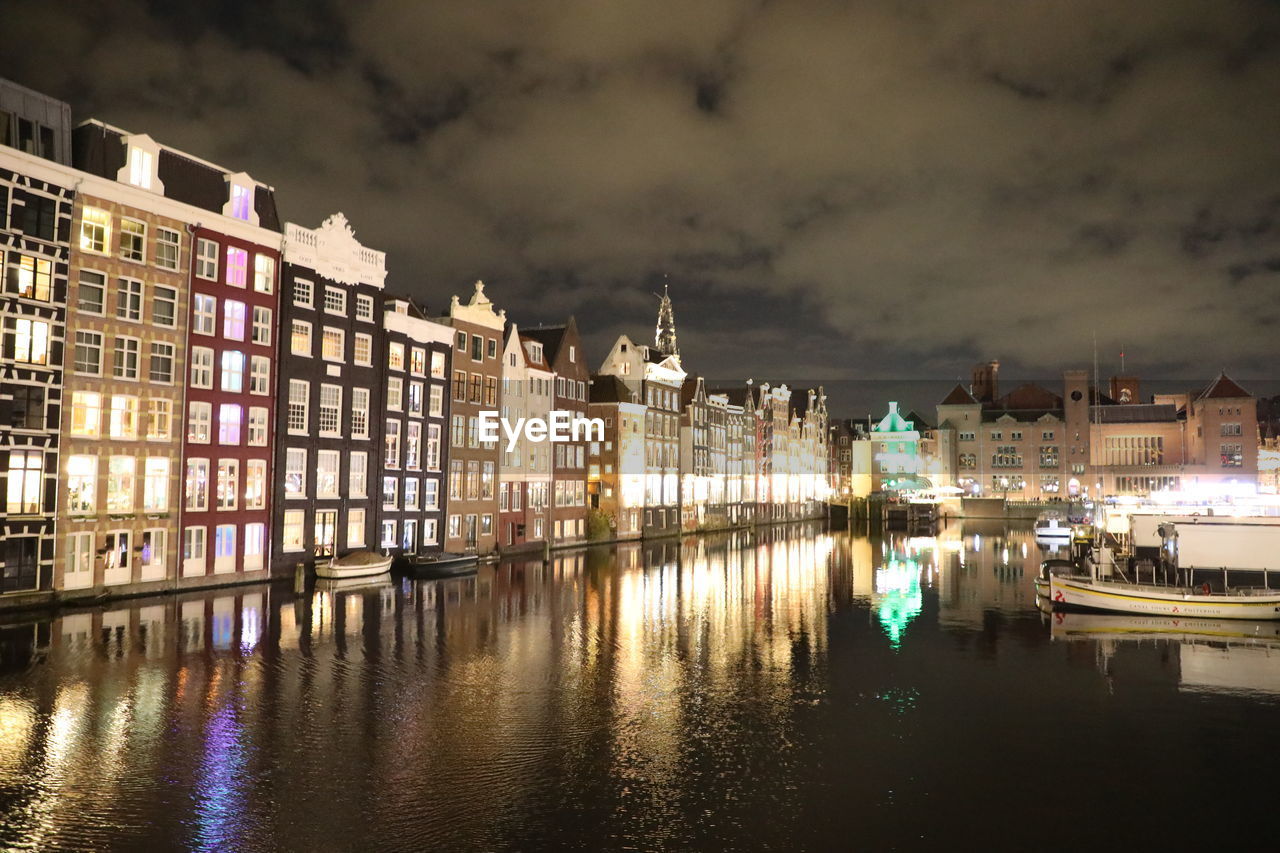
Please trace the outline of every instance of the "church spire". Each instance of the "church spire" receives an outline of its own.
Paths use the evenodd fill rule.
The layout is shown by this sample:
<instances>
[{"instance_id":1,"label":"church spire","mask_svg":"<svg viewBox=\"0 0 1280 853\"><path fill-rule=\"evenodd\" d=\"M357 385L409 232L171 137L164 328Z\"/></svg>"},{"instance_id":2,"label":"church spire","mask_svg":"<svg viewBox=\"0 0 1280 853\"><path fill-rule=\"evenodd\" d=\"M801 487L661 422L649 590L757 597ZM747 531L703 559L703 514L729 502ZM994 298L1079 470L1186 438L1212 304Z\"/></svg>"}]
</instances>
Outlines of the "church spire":
<instances>
[{"instance_id":1,"label":"church spire","mask_svg":"<svg viewBox=\"0 0 1280 853\"><path fill-rule=\"evenodd\" d=\"M679 356L675 327L673 308L668 292L666 283L664 281L664 292L661 298L655 335L655 347L661 354Z\"/></svg>"}]
</instances>

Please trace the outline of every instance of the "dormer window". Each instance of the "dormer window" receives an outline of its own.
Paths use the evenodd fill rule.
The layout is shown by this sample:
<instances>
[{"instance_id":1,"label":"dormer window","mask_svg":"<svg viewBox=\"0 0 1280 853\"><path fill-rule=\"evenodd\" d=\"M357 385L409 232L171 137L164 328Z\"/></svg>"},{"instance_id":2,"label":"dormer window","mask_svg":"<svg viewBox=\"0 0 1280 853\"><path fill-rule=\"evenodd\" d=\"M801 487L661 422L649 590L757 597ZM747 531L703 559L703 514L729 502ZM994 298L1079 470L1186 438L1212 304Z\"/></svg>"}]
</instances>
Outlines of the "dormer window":
<instances>
[{"instance_id":1,"label":"dormer window","mask_svg":"<svg viewBox=\"0 0 1280 853\"><path fill-rule=\"evenodd\" d=\"M154 159L152 153L134 147L130 150L129 167L129 183L144 189L151 189Z\"/></svg>"},{"instance_id":2,"label":"dormer window","mask_svg":"<svg viewBox=\"0 0 1280 853\"><path fill-rule=\"evenodd\" d=\"M233 217L248 222L250 209L250 191L248 187L233 184L231 187L230 214Z\"/></svg>"}]
</instances>

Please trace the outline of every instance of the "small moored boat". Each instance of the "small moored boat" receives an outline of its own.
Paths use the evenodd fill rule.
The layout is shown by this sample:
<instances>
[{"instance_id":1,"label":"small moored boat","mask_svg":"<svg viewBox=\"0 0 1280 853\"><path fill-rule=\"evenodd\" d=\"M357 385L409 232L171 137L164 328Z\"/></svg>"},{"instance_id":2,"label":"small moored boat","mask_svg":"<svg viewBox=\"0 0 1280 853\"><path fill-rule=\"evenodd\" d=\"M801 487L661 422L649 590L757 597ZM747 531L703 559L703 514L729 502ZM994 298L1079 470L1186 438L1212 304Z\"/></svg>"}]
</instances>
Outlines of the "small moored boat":
<instances>
[{"instance_id":1,"label":"small moored boat","mask_svg":"<svg viewBox=\"0 0 1280 853\"><path fill-rule=\"evenodd\" d=\"M365 550L353 552L344 556L316 566L316 575L320 578L337 578L370 577L388 572L392 561L392 557Z\"/></svg>"},{"instance_id":2,"label":"small moored boat","mask_svg":"<svg viewBox=\"0 0 1280 853\"><path fill-rule=\"evenodd\" d=\"M409 560L409 569L417 576L429 578L441 578L467 574L474 572L478 569L478 557L474 554L445 553L415 556Z\"/></svg>"},{"instance_id":3,"label":"small moored boat","mask_svg":"<svg viewBox=\"0 0 1280 853\"><path fill-rule=\"evenodd\" d=\"M1072 538L1073 527L1071 523L1056 512L1045 512L1040 515L1034 526L1035 538L1042 540L1057 540L1068 541Z\"/></svg>"},{"instance_id":4,"label":"small moored boat","mask_svg":"<svg viewBox=\"0 0 1280 853\"><path fill-rule=\"evenodd\" d=\"M1079 574L1079 569L1072 561L1064 559L1049 559L1042 562L1039 575L1034 579L1033 583L1036 594L1042 599L1047 602L1050 596L1050 585L1049 581L1050 575L1054 574L1071 576Z\"/></svg>"}]
</instances>

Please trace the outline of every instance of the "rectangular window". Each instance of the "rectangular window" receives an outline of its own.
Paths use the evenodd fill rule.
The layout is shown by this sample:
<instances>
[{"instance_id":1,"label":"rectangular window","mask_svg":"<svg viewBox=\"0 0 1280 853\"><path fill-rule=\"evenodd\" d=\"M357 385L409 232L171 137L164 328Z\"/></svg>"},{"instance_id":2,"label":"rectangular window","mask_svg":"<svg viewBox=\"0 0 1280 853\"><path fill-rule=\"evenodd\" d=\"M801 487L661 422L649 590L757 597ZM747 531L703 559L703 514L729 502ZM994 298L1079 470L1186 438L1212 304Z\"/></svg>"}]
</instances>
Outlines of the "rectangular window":
<instances>
[{"instance_id":1,"label":"rectangular window","mask_svg":"<svg viewBox=\"0 0 1280 853\"><path fill-rule=\"evenodd\" d=\"M434 478L428 478L423 483L423 509L428 510L439 509L439 480Z\"/></svg>"},{"instance_id":2,"label":"rectangular window","mask_svg":"<svg viewBox=\"0 0 1280 853\"><path fill-rule=\"evenodd\" d=\"M172 421L173 403L170 399L153 397L148 400L148 418L146 438L150 440L169 440L172 433Z\"/></svg>"},{"instance_id":3,"label":"rectangular window","mask_svg":"<svg viewBox=\"0 0 1280 853\"><path fill-rule=\"evenodd\" d=\"M466 436L466 416L454 414L451 419L451 440L450 442L452 447L461 447L465 446Z\"/></svg>"},{"instance_id":4,"label":"rectangular window","mask_svg":"<svg viewBox=\"0 0 1280 853\"><path fill-rule=\"evenodd\" d=\"M321 384L320 389L318 415L319 434L323 436L341 437L341 424L342 390L341 386L326 384Z\"/></svg>"},{"instance_id":5,"label":"rectangular window","mask_svg":"<svg viewBox=\"0 0 1280 853\"><path fill-rule=\"evenodd\" d=\"M410 414L421 415L423 410L423 382L409 382L408 408L407 410Z\"/></svg>"},{"instance_id":6,"label":"rectangular window","mask_svg":"<svg viewBox=\"0 0 1280 853\"><path fill-rule=\"evenodd\" d=\"M443 417L444 388L440 385L432 385L429 390L429 397L428 414L432 417Z\"/></svg>"},{"instance_id":7,"label":"rectangular window","mask_svg":"<svg viewBox=\"0 0 1280 853\"><path fill-rule=\"evenodd\" d=\"M345 335L344 330L325 326L322 333L322 356L323 360L340 362L344 361Z\"/></svg>"},{"instance_id":8,"label":"rectangular window","mask_svg":"<svg viewBox=\"0 0 1280 853\"><path fill-rule=\"evenodd\" d=\"M425 451L425 464L428 471L440 471L441 451L441 429L440 424L427 424L427 437Z\"/></svg>"},{"instance_id":9,"label":"rectangular window","mask_svg":"<svg viewBox=\"0 0 1280 853\"><path fill-rule=\"evenodd\" d=\"M170 270L179 270L180 260L181 234L177 231L163 227L158 227L156 236L155 249L155 265L160 268Z\"/></svg>"},{"instance_id":10,"label":"rectangular window","mask_svg":"<svg viewBox=\"0 0 1280 853\"><path fill-rule=\"evenodd\" d=\"M117 337L115 339L113 362L113 377L118 379L137 380L139 374L140 342L137 338Z\"/></svg>"},{"instance_id":11,"label":"rectangular window","mask_svg":"<svg viewBox=\"0 0 1280 853\"><path fill-rule=\"evenodd\" d=\"M247 438L246 445L251 446L267 446L267 434L268 410L264 407L250 407L248 411L247 430Z\"/></svg>"},{"instance_id":12,"label":"rectangular window","mask_svg":"<svg viewBox=\"0 0 1280 853\"><path fill-rule=\"evenodd\" d=\"M226 250L226 284L234 287L245 288L247 284L247 274L248 254L246 250L229 245Z\"/></svg>"},{"instance_id":13,"label":"rectangular window","mask_svg":"<svg viewBox=\"0 0 1280 853\"><path fill-rule=\"evenodd\" d=\"M10 254L10 263L6 271L6 292L25 298L46 302L50 301L52 293L52 264L49 260L14 254ZM3 212L3 196L0 196L0 213ZM4 255L0 251L0 259Z\"/></svg>"},{"instance_id":14,"label":"rectangular window","mask_svg":"<svg viewBox=\"0 0 1280 853\"><path fill-rule=\"evenodd\" d=\"M283 519L282 542L282 549L287 552L299 552L305 549L304 534L305 512L300 509L295 510L286 510Z\"/></svg>"},{"instance_id":15,"label":"rectangular window","mask_svg":"<svg viewBox=\"0 0 1280 853\"><path fill-rule=\"evenodd\" d=\"M167 384L172 384L175 356L175 347L172 343L152 342L150 346L149 367L149 381Z\"/></svg>"},{"instance_id":16,"label":"rectangular window","mask_svg":"<svg viewBox=\"0 0 1280 853\"><path fill-rule=\"evenodd\" d=\"M144 512L153 513L162 513L168 510L169 475L170 459L163 457L149 457L144 460L144 484L143 507Z\"/></svg>"},{"instance_id":17,"label":"rectangular window","mask_svg":"<svg viewBox=\"0 0 1280 853\"><path fill-rule=\"evenodd\" d=\"M356 333L354 337L354 345L353 360L356 365L365 366L371 366L372 362L372 338L369 334L363 333Z\"/></svg>"},{"instance_id":18,"label":"rectangular window","mask_svg":"<svg viewBox=\"0 0 1280 853\"><path fill-rule=\"evenodd\" d=\"M109 417L108 421L109 427L108 433L111 438L116 439L134 440L137 436L137 426L139 407L139 400L135 397L123 395L112 395L110 399Z\"/></svg>"},{"instance_id":19,"label":"rectangular window","mask_svg":"<svg viewBox=\"0 0 1280 853\"><path fill-rule=\"evenodd\" d=\"M117 282L116 303L116 318L132 322L140 322L142 318L143 290L143 283L139 280L124 278L119 278Z\"/></svg>"},{"instance_id":20,"label":"rectangular window","mask_svg":"<svg viewBox=\"0 0 1280 853\"><path fill-rule=\"evenodd\" d=\"M311 324L305 321L293 320L291 326L291 339L290 350L292 354L311 357L312 353L311 332Z\"/></svg>"},{"instance_id":21,"label":"rectangular window","mask_svg":"<svg viewBox=\"0 0 1280 853\"><path fill-rule=\"evenodd\" d=\"M223 302L223 337L230 340L243 341L245 336L246 314L246 306L244 302L228 299Z\"/></svg>"},{"instance_id":22,"label":"rectangular window","mask_svg":"<svg viewBox=\"0 0 1280 853\"><path fill-rule=\"evenodd\" d=\"M371 322L374 318L374 300L370 295L364 294L358 294L356 297L356 309L355 313L358 320L367 321Z\"/></svg>"},{"instance_id":23,"label":"rectangular window","mask_svg":"<svg viewBox=\"0 0 1280 853\"><path fill-rule=\"evenodd\" d=\"M211 440L212 403L194 401L189 403L187 439L191 443L208 444Z\"/></svg>"},{"instance_id":24,"label":"rectangular window","mask_svg":"<svg viewBox=\"0 0 1280 853\"><path fill-rule=\"evenodd\" d=\"M349 463L349 498L367 498L368 454L363 451L350 452Z\"/></svg>"},{"instance_id":25,"label":"rectangular window","mask_svg":"<svg viewBox=\"0 0 1280 853\"><path fill-rule=\"evenodd\" d=\"M77 373L99 376L102 371L102 359L103 337L99 332L77 330L75 334L74 369Z\"/></svg>"},{"instance_id":26,"label":"rectangular window","mask_svg":"<svg viewBox=\"0 0 1280 853\"><path fill-rule=\"evenodd\" d=\"M178 293L176 289L167 286L155 285L152 290L151 310L153 325L172 328L177 324L177 307Z\"/></svg>"},{"instance_id":27,"label":"rectangular window","mask_svg":"<svg viewBox=\"0 0 1280 853\"><path fill-rule=\"evenodd\" d=\"M262 306L254 306L252 314L252 343L269 347L272 337L271 333L272 327L272 309Z\"/></svg>"},{"instance_id":28,"label":"rectangular window","mask_svg":"<svg viewBox=\"0 0 1280 853\"><path fill-rule=\"evenodd\" d=\"M218 443L222 445L233 446L240 444L241 432L242 410L241 406L234 404L220 404L218 418L219 428Z\"/></svg>"},{"instance_id":29,"label":"rectangular window","mask_svg":"<svg viewBox=\"0 0 1280 853\"><path fill-rule=\"evenodd\" d=\"M256 395L270 395L270 361L268 357L255 355L250 357L250 376L249 393Z\"/></svg>"},{"instance_id":30,"label":"rectangular window","mask_svg":"<svg viewBox=\"0 0 1280 853\"><path fill-rule=\"evenodd\" d=\"M497 406L497 381L496 377L485 377L485 405L492 407Z\"/></svg>"},{"instance_id":31,"label":"rectangular window","mask_svg":"<svg viewBox=\"0 0 1280 853\"><path fill-rule=\"evenodd\" d=\"M403 343L393 342L388 344L388 365L390 369L401 371L404 369L405 349Z\"/></svg>"},{"instance_id":32,"label":"rectangular window","mask_svg":"<svg viewBox=\"0 0 1280 853\"><path fill-rule=\"evenodd\" d=\"M389 377L387 380L387 391L385 404L388 410L393 411L400 411L402 408L403 386L403 380L397 377Z\"/></svg>"},{"instance_id":33,"label":"rectangular window","mask_svg":"<svg viewBox=\"0 0 1280 853\"><path fill-rule=\"evenodd\" d=\"M347 293L339 288L327 287L324 289L323 308L326 313L346 316L347 311Z\"/></svg>"},{"instance_id":34,"label":"rectangular window","mask_svg":"<svg viewBox=\"0 0 1280 853\"><path fill-rule=\"evenodd\" d=\"M410 372L415 375L420 376L425 375L426 367L426 358L425 349L418 347L411 348L410 359Z\"/></svg>"},{"instance_id":35,"label":"rectangular window","mask_svg":"<svg viewBox=\"0 0 1280 853\"><path fill-rule=\"evenodd\" d=\"M285 489L286 497L301 497L305 496L307 454L306 448L295 448L291 447L286 449L285 474Z\"/></svg>"},{"instance_id":36,"label":"rectangular window","mask_svg":"<svg viewBox=\"0 0 1280 853\"><path fill-rule=\"evenodd\" d=\"M254 291L261 293L270 294L274 292L275 265L275 258L262 254L256 254L254 268Z\"/></svg>"},{"instance_id":37,"label":"rectangular window","mask_svg":"<svg viewBox=\"0 0 1280 853\"><path fill-rule=\"evenodd\" d=\"M431 363L430 374L432 378L442 379L446 378L446 364L445 353L438 351L431 352Z\"/></svg>"},{"instance_id":38,"label":"rectangular window","mask_svg":"<svg viewBox=\"0 0 1280 853\"><path fill-rule=\"evenodd\" d=\"M67 539L67 560L66 575L69 582L71 576L83 577L85 580L77 580L68 584L68 586L82 587L91 583L90 579L94 564L94 534L90 532L70 534Z\"/></svg>"},{"instance_id":39,"label":"rectangular window","mask_svg":"<svg viewBox=\"0 0 1280 853\"><path fill-rule=\"evenodd\" d=\"M82 212L80 240L80 250L100 254L108 254L111 240L111 216L108 211L86 206Z\"/></svg>"},{"instance_id":40,"label":"rectangular window","mask_svg":"<svg viewBox=\"0 0 1280 853\"><path fill-rule=\"evenodd\" d=\"M453 381L453 400L459 402L465 401L466 397L467 379L467 375L465 371L461 370L455 370Z\"/></svg>"},{"instance_id":41,"label":"rectangular window","mask_svg":"<svg viewBox=\"0 0 1280 853\"><path fill-rule=\"evenodd\" d=\"M93 455L73 455L68 458L66 484L68 512L72 515L93 515L96 511L96 494L98 467L98 457Z\"/></svg>"},{"instance_id":42,"label":"rectangular window","mask_svg":"<svg viewBox=\"0 0 1280 853\"><path fill-rule=\"evenodd\" d=\"M462 494L463 464L461 460L450 460L448 487L449 491L449 499L454 500L461 499Z\"/></svg>"},{"instance_id":43,"label":"rectangular window","mask_svg":"<svg viewBox=\"0 0 1280 853\"><path fill-rule=\"evenodd\" d=\"M216 328L216 319L217 301L215 297L198 293L193 295L192 300L193 311L192 332L196 334L214 335Z\"/></svg>"},{"instance_id":44,"label":"rectangular window","mask_svg":"<svg viewBox=\"0 0 1280 853\"><path fill-rule=\"evenodd\" d=\"M298 307L313 308L313 287L311 282L304 280L295 280L293 284L292 293L293 304Z\"/></svg>"},{"instance_id":45,"label":"rectangular window","mask_svg":"<svg viewBox=\"0 0 1280 853\"><path fill-rule=\"evenodd\" d=\"M310 384L304 380L291 379L289 383L289 390L287 420L288 432L296 434L306 434L308 421Z\"/></svg>"},{"instance_id":46,"label":"rectangular window","mask_svg":"<svg viewBox=\"0 0 1280 853\"><path fill-rule=\"evenodd\" d=\"M19 318L7 320L4 335L3 350L5 355L20 363L44 365L48 363L50 339L50 324L43 322Z\"/></svg>"},{"instance_id":47,"label":"rectangular window","mask_svg":"<svg viewBox=\"0 0 1280 853\"><path fill-rule=\"evenodd\" d=\"M482 390L484 377L480 374L474 373L470 375L470 393L469 398L471 403L478 404L482 404Z\"/></svg>"},{"instance_id":48,"label":"rectangular window","mask_svg":"<svg viewBox=\"0 0 1280 853\"><path fill-rule=\"evenodd\" d=\"M250 570L262 569L266 545L265 524L259 522L246 524L244 530L244 570Z\"/></svg>"},{"instance_id":49,"label":"rectangular window","mask_svg":"<svg viewBox=\"0 0 1280 853\"><path fill-rule=\"evenodd\" d=\"M438 523L436 519L432 518L423 520L423 533L422 540L424 546L430 546L438 543Z\"/></svg>"},{"instance_id":50,"label":"rectangular window","mask_svg":"<svg viewBox=\"0 0 1280 853\"><path fill-rule=\"evenodd\" d=\"M221 353L220 388L225 392L242 393L244 388L244 371L245 363L244 354L238 351L228 350Z\"/></svg>"},{"instance_id":51,"label":"rectangular window","mask_svg":"<svg viewBox=\"0 0 1280 853\"><path fill-rule=\"evenodd\" d=\"M409 421L406 426L405 441L406 456L405 463L406 468L412 470L421 470L421 422L415 421Z\"/></svg>"},{"instance_id":52,"label":"rectangular window","mask_svg":"<svg viewBox=\"0 0 1280 853\"><path fill-rule=\"evenodd\" d=\"M1243 466L1242 444L1222 444L1220 447L1221 467L1237 468Z\"/></svg>"},{"instance_id":53,"label":"rectangular window","mask_svg":"<svg viewBox=\"0 0 1280 853\"><path fill-rule=\"evenodd\" d=\"M255 459L246 461L246 467L244 497L246 509L265 509L266 503L267 461L259 459Z\"/></svg>"},{"instance_id":54,"label":"rectangular window","mask_svg":"<svg viewBox=\"0 0 1280 853\"><path fill-rule=\"evenodd\" d=\"M211 348L203 347L192 347L191 352L190 377L191 387L199 389L211 389L213 385L213 374L214 352Z\"/></svg>"},{"instance_id":55,"label":"rectangular window","mask_svg":"<svg viewBox=\"0 0 1280 853\"><path fill-rule=\"evenodd\" d=\"M397 420L387 420L386 425L384 451L384 466L388 468L400 468L400 438L401 422Z\"/></svg>"},{"instance_id":56,"label":"rectangular window","mask_svg":"<svg viewBox=\"0 0 1280 853\"><path fill-rule=\"evenodd\" d=\"M136 460L131 456L111 456L108 461L107 498L107 512L113 514L129 514L134 512L135 504L135 470Z\"/></svg>"},{"instance_id":57,"label":"rectangular window","mask_svg":"<svg viewBox=\"0 0 1280 853\"><path fill-rule=\"evenodd\" d=\"M145 223L122 217L120 229L119 252L121 258L128 261L145 262L146 230Z\"/></svg>"},{"instance_id":58,"label":"rectangular window","mask_svg":"<svg viewBox=\"0 0 1280 853\"><path fill-rule=\"evenodd\" d=\"M348 510L346 544L348 548L356 548L365 546L366 530L366 514L363 508Z\"/></svg>"},{"instance_id":59,"label":"rectangular window","mask_svg":"<svg viewBox=\"0 0 1280 853\"><path fill-rule=\"evenodd\" d=\"M200 278L217 281L218 277L218 253L219 247L217 243L200 237L197 241L196 267L195 275Z\"/></svg>"},{"instance_id":60,"label":"rectangular window","mask_svg":"<svg viewBox=\"0 0 1280 853\"><path fill-rule=\"evenodd\" d=\"M369 422L370 390L365 388L352 388L351 421L352 438L369 438Z\"/></svg>"},{"instance_id":61,"label":"rectangular window","mask_svg":"<svg viewBox=\"0 0 1280 853\"><path fill-rule=\"evenodd\" d=\"M215 549L214 572L219 573L234 571L237 551L236 546L236 536L237 528L235 524L223 524L215 527Z\"/></svg>"},{"instance_id":62,"label":"rectangular window","mask_svg":"<svg viewBox=\"0 0 1280 853\"><path fill-rule=\"evenodd\" d=\"M316 498L335 498L339 496L338 486L339 480L340 452L335 450L318 450L317 455L317 469Z\"/></svg>"},{"instance_id":63,"label":"rectangular window","mask_svg":"<svg viewBox=\"0 0 1280 853\"><path fill-rule=\"evenodd\" d=\"M43 450L12 450L9 454L9 461L6 508L8 513L12 515L34 514L40 512L42 503L43 461Z\"/></svg>"},{"instance_id":64,"label":"rectangular window","mask_svg":"<svg viewBox=\"0 0 1280 853\"><path fill-rule=\"evenodd\" d=\"M385 548L395 548L397 545L396 540L397 522L393 520L384 520L381 525L381 538L380 547Z\"/></svg>"},{"instance_id":65,"label":"rectangular window","mask_svg":"<svg viewBox=\"0 0 1280 853\"><path fill-rule=\"evenodd\" d=\"M100 273L81 270L77 292L77 308L80 312L103 316L105 308L105 276Z\"/></svg>"},{"instance_id":66,"label":"rectangular window","mask_svg":"<svg viewBox=\"0 0 1280 853\"><path fill-rule=\"evenodd\" d=\"M474 361L482 361L483 357L483 340L480 336L472 334L471 339L471 359Z\"/></svg>"},{"instance_id":67,"label":"rectangular window","mask_svg":"<svg viewBox=\"0 0 1280 853\"><path fill-rule=\"evenodd\" d=\"M383 478L382 497L382 504L384 508L393 509L398 507L398 478L393 476L387 476Z\"/></svg>"}]
</instances>

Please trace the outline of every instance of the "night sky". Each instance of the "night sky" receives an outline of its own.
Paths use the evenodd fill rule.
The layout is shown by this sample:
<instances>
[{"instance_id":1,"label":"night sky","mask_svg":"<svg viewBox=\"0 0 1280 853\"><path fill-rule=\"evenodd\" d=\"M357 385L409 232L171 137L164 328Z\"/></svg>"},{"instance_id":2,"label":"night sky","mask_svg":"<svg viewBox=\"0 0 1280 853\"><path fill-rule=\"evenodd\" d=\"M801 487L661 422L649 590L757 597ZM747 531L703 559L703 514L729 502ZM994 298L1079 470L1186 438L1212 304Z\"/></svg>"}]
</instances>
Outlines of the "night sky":
<instances>
[{"instance_id":1,"label":"night sky","mask_svg":"<svg viewBox=\"0 0 1280 853\"><path fill-rule=\"evenodd\" d=\"M309 226L342 209L365 244L389 252L390 286L440 311L479 276L497 303L524 326L577 314L597 363L619 331L649 341L664 274L670 283L686 367L714 377L955 378L979 358L999 357L1011 373L1055 375L1062 366L1090 366L1095 332L1105 362L1125 348L1129 368L1148 376L1206 379L1224 367L1242 377L1273 377L1280 316L1280 4L1258 0L1046 0L1042 2L737 2L733 0L555 0L309 4L278 2L135 3L11 2L5 3L3 76L72 102L75 122L93 116L275 185L282 217Z\"/></svg>"}]
</instances>

